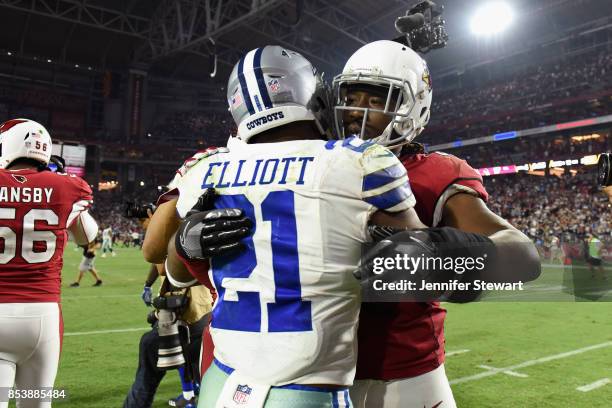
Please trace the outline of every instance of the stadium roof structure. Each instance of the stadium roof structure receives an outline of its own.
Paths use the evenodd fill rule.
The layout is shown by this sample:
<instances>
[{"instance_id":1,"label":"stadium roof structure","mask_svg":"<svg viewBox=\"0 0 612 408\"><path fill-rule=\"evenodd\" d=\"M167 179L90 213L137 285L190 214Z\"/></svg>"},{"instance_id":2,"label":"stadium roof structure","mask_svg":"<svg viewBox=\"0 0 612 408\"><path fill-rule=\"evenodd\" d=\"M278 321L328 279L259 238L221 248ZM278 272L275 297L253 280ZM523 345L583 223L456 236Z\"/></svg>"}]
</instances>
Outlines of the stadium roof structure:
<instances>
[{"instance_id":1,"label":"stadium roof structure","mask_svg":"<svg viewBox=\"0 0 612 408\"><path fill-rule=\"evenodd\" d=\"M278 44L300 52L322 70L332 75L338 72L350 54L363 44L380 39L390 39L397 35L393 25L395 18L403 14L416 0L390 0L0 0L0 24L3 28L0 38L0 56L25 56L69 68L90 66L95 70L139 68L159 77L204 81L216 85L225 82L230 69L245 51L266 44ZM526 48L557 41L566 36L574 36L586 31L611 29L612 17L609 12L609 0L514 0L513 5L517 13L515 25L500 38L475 40L469 33L469 18L475 2L456 0L437 0L444 6L450 40L447 49L433 51L427 55L434 76L455 72L518 52ZM213 54L217 56L217 75L213 80L209 76Z\"/></svg>"}]
</instances>

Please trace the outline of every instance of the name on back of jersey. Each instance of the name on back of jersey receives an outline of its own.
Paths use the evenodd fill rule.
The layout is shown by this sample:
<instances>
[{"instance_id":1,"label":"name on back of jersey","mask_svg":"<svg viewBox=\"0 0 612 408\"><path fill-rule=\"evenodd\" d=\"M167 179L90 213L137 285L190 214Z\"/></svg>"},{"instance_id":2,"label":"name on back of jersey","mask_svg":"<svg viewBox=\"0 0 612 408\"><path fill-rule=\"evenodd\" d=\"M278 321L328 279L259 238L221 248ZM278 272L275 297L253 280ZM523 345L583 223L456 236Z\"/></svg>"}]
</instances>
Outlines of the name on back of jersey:
<instances>
[{"instance_id":1,"label":"name on back of jersey","mask_svg":"<svg viewBox=\"0 0 612 408\"><path fill-rule=\"evenodd\" d=\"M296 185L303 185L309 170L313 168L314 157L294 157L287 157L251 160L246 160L224 161L208 163L208 168L204 173L201 185L202 189L213 188L217 189L261 185L268 185L272 184L285 185L291 184Z\"/></svg>"},{"instance_id":2,"label":"name on back of jersey","mask_svg":"<svg viewBox=\"0 0 612 408\"><path fill-rule=\"evenodd\" d=\"M12 187L2 186L0 189L0 203L8 202L15 203L50 203L53 192L53 188L25 187Z\"/></svg>"}]
</instances>

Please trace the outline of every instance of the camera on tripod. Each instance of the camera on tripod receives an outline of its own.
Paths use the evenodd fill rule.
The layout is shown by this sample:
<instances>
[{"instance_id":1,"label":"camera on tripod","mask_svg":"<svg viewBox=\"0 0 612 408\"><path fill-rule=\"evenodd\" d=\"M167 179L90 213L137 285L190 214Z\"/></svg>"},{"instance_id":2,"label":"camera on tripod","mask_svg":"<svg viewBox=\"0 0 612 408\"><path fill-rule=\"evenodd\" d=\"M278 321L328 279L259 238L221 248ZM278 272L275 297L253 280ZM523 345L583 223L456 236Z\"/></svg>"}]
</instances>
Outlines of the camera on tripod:
<instances>
[{"instance_id":1,"label":"camera on tripod","mask_svg":"<svg viewBox=\"0 0 612 408\"><path fill-rule=\"evenodd\" d=\"M417 52L426 53L433 49L443 48L448 43L448 36L445 25L445 20L442 18L443 6L437 4L430 0L425 0L416 4L409 9L405 16L398 17L395 22L396 30L404 35L393 40L406 45Z\"/></svg>"},{"instance_id":2,"label":"camera on tripod","mask_svg":"<svg viewBox=\"0 0 612 408\"><path fill-rule=\"evenodd\" d=\"M602 153L598 161L598 184L602 187L606 187L612 185L612 153Z\"/></svg>"}]
</instances>

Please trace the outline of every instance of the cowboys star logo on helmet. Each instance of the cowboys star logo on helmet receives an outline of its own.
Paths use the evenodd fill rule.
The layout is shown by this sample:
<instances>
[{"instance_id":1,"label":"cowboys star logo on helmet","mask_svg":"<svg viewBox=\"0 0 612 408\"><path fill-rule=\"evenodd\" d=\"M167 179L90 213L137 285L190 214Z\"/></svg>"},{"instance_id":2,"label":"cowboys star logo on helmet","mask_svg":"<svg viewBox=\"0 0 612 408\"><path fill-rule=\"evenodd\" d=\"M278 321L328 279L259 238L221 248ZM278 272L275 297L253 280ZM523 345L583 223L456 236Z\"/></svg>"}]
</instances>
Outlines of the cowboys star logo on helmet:
<instances>
[{"instance_id":1,"label":"cowboys star logo on helmet","mask_svg":"<svg viewBox=\"0 0 612 408\"><path fill-rule=\"evenodd\" d=\"M257 134L273 128L297 121L314 121L322 135L328 135L331 122L328 117L329 107L329 90L311 63L298 53L278 46L267 46L249 51L233 69L228 82L228 93L229 109L238 127L238 136L245 142ZM239 104L235 100L240 100L244 102Z\"/></svg>"}]
</instances>

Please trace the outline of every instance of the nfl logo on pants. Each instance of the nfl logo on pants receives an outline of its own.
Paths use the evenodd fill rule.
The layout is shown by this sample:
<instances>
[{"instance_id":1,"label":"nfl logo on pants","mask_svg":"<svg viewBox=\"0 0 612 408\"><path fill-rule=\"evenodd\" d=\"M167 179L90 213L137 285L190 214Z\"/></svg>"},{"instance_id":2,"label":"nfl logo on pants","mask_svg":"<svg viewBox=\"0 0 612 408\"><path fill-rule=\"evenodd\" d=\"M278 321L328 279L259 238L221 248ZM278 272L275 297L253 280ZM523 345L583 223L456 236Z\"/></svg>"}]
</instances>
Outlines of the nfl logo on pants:
<instances>
[{"instance_id":1,"label":"nfl logo on pants","mask_svg":"<svg viewBox=\"0 0 612 408\"><path fill-rule=\"evenodd\" d=\"M248 402L250 394L251 394L252 390L248 385L238 385L232 400L238 404L245 404Z\"/></svg>"}]
</instances>

